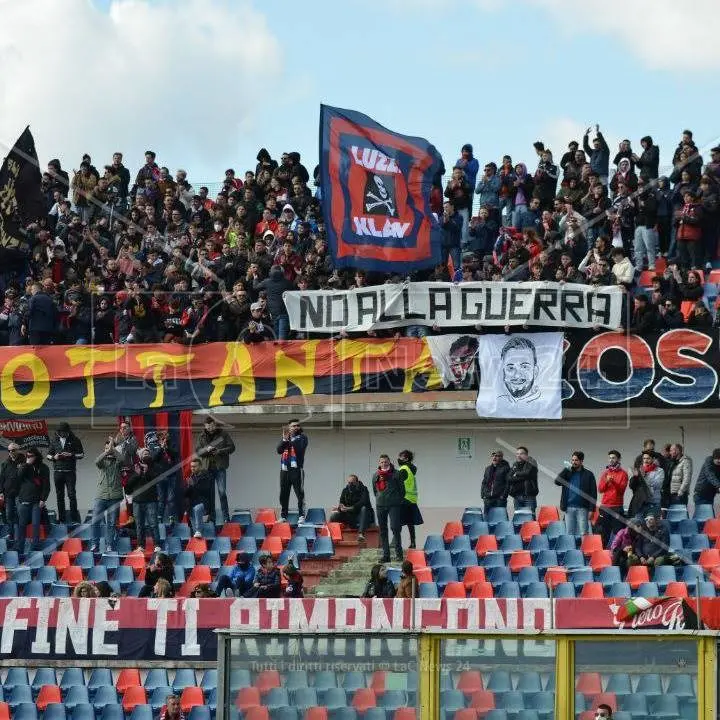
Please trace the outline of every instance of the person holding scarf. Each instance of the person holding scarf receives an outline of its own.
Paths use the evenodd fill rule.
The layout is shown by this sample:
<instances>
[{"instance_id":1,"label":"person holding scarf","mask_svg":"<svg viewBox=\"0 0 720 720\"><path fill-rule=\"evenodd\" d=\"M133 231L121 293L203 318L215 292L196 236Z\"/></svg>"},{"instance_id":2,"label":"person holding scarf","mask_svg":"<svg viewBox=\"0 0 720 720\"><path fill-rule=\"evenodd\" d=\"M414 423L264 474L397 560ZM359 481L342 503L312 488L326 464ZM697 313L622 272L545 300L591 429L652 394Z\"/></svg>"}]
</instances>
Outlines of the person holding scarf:
<instances>
[{"instance_id":1,"label":"person holding scarf","mask_svg":"<svg viewBox=\"0 0 720 720\"><path fill-rule=\"evenodd\" d=\"M304 466L305 454L309 443L307 435L303 432L298 419L291 419L287 427L283 428L281 441L277 447L277 453L281 456L280 489L281 521L287 523L290 491L293 490L297 499L299 516L298 523L304 522L305 501L304 486Z\"/></svg>"},{"instance_id":2,"label":"person holding scarf","mask_svg":"<svg viewBox=\"0 0 720 720\"><path fill-rule=\"evenodd\" d=\"M653 514L659 517L661 510L662 490L666 474L651 450L645 450L642 455L642 461L637 473L630 482L630 487L634 494L630 505L629 514L633 516Z\"/></svg>"},{"instance_id":3,"label":"person holding scarf","mask_svg":"<svg viewBox=\"0 0 720 720\"><path fill-rule=\"evenodd\" d=\"M388 455L384 454L379 457L378 470L373 474L372 485L374 494L376 499L377 515L382 551L381 563L390 562L390 550L388 530L388 522L392 531L396 560L401 562L403 558L401 539L401 532L403 521L403 504L405 497L405 488L395 468L390 461Z\"/></svg>"},{"instance_id":4,"label":"person holding scarf","mask_svg":"<svg viewBox=\"0 0 720 720\"><path fill-rule=\"evenodd\" d=\"M616 450L609 450L608 455L608 464L600 476L598 488L602 495L599 510L599 526L602 539L603 547L607 547L611 537L621 529L624 509L624 496L628 483L628 474L620 465L621 453Z\"/></svg>"},{"instance_id":5,"label":"person holding scarf","mask_svg":"<svg viewBox=\"0 0 720 720\"><path fill-rule=\"evenodd\" d=\"M415 526L423 524L424 520L417 504L418 498L418 494L416 478L417 468L413 463L414 455L411 450L402 450L398 456L398 476L404 487L403 514L403 524L408 527L410 539L410 549L416 549L416 537Z\"/></svg>"}]
</instances>

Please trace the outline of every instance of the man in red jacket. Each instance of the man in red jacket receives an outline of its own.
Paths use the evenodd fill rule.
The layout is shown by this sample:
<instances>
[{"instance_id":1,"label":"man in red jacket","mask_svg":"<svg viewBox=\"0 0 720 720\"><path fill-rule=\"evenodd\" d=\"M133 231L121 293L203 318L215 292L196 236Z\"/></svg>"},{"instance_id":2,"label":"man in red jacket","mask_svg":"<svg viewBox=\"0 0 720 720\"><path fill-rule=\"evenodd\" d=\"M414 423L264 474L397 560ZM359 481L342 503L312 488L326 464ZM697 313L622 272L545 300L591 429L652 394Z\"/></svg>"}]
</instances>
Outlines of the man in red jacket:
<instances>
[{"instance_id":1,"label":"man in red jacket","mask_svg":"<svg viewBox=\"0 0 720 720\"><path fill-rule=\"evenodd\" d=\"M624 507L624 496L628 483L628 474L620 465L621 455L619 451L613 449L608 452L608 464L600 477L598 489L602 493L599 514L599 524L604 548L608 548L611 537L623 526L622 522Z\"/></svg>"}]
</instances>

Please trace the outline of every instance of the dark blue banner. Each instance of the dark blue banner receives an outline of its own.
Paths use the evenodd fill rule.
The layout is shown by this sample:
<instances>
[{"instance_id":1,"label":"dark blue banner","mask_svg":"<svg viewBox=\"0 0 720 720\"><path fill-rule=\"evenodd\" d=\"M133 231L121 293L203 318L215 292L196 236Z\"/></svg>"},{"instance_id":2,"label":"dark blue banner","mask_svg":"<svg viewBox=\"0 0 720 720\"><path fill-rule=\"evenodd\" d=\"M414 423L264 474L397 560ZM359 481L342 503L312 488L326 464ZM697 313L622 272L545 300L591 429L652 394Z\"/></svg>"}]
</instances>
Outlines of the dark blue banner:
<instances>
[{"instance_id":1,"label":"dark blue banner","mask_svg":"<svg viewBox=\"0 0 720 720\"><path fill-rule=\"evenodd\" d=\"M441 261L442 230L431 211L430 200L433 178L442 166L442 159L435 147L422 138L407 136L389 130L361 113L322 105L320 119L320 163L323 209L329 244L336 267L391 273L402 273L435 266Z\"/></svg>"}]
</instances>

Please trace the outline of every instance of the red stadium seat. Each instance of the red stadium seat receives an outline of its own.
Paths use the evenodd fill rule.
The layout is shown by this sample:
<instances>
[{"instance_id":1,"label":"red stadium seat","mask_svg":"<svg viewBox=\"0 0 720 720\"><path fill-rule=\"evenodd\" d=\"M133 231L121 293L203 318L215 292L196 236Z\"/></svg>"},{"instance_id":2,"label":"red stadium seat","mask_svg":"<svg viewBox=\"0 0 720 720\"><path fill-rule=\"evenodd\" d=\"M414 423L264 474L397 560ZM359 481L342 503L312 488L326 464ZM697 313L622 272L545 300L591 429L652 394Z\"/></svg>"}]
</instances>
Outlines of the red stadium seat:
<instances>
[{"instance_id":1,"label":"red stadium seat","mask_svg":"<svg viewBox=\"0 0 720 720\"><path fill-rule=\"evenodd\" d=\"M393 715L393 720L416 720L416 711L414 707L401 707L396 709Z\"/></svg>"},{"instance_id":2,"label":"red stadium seat","mask_svg":"<svg viewBox=\"0 0 720 720\"><path fill-rule=\"evenodd\" d=\"M522 568L532 566L532 560L530 552L525 550L512 552L507 567L514 573L518 573Z\"/></svg>"},{"instance_id":3,"label":"red stadium seat","mask_svg":"<svg viewBox=\"0 0 720 720\"><path fill-rule=\"evenodd\" d=\"M602 541L602 537L599 535L593 534L591 535L586 535L582 537L580 548L585 556L586 557L590 557L592 553L599 550L603 550Z\"/></svg>"},{"instance_id":4,"label":"red stadium seat","mask_svg":"<svg viewBox=\"0 0 720 720\"><path fill-rule=\"evenodd\" d=\"M10 714L9 705L5 702L0 702L0 720L10 720Z\"/></svg>"},{"instance_id":5,"label":"red stadium seat","mask_svg":"<svg viewBox=\"0 0 720 720\"><path fill-rule=\"evenodd\" d=\"M188 715L192 707L204 705L204 696L202 688L195 686L185 687L182 693L180 700L181 707L184 713Z\"/></svg>"},{"instance_id":6,"label":"red stadium seat","mask_svg":"<svg viewBox=\"0 0 720 720\"><path fill-rule=\"evenodd\" d=\"M457 684L457 689L467 695L484 689L484 686L481 673L475 670L467 670L460 673Z\"/></svg>"},{"instance_id":7,"label":"red stadium seat","mask_svg":"<svg viewBox=\"0 0 720 720\"><path fill-rule=\"evenodd\" d=\"M493 535L480 535L478 538L475 550L478 556L482 557L489 552L498 550L497 536Z\"/></svg>"},{"instance_id":8,"label":"red stadium seat","mask_svg":"<svg viewBox=\"0 0 720 720\"><path fill-rule=\"evenodd\" d=\"M598 572L604 568L612 565L612 558L609 550L599 550L592 553L590 557L590 566L594 572Z\"/></svg>"},{"instance_id":9,"label":"red stadium seat","mask_svg":"<svg viewBox=\"0 0 720 720\"><path fill-rule=\"evenodd\" d=\"M71 565L64 570L60 577L61 582L65 582L72 587L74 587L84 580L82 568Z\"/></svg>"},{"instance_id":10,"label":"red stadium seat","mask_svg":"<svg viewBox=\"0 0 720 720\"><path fill-rule=\"evenodd\" d=\"M343 540L342 529L342 524L337 522L328 522L326 526L322 528L321 535L328 535L335 542ZM324 531L327 529L327 532Z\"/></svg>"},{"instance_id":11,"label":"red stadium seat","mask_svg":"<svg viewBox=\"0 0 720 720\"><path fill-rule=\"evenodd\" d=\"M37 707L40 711L44 711L49 704L56 703L62 703L62 696L60 688L56 685L43 685L40 689L36 702Z\"/></svg>"},{"instance_id":12,"label":"red stadium seat","mask_svg":"<svg viewBox=\"0 0 720 720\"><path fill-rule=\"evenodd\" d=\"M134 669L125 668L120 671L116 681L116 689L118 693L123 694L128 687L142 685L139 669Z\"/></svg>"},{"instance_id":13,"label":"red stadium seat","mask_svg":"<svg viewBox=\"0 0 720 720\"><path fill-rule=\"evenodd\" d=\"M78 554L83 551L82 544L82 539L75 537L73 538L67 538L63 543L61 550L67 552L71 562L74 562Z\"/></svg>"},{"instance_id":14,"label":"red stadium seat","mask_svg":"<svg viewBox=\"0 0 720 720\"><path fill-rule=\"evenodd\" d=\"M561 583L567 582L567 569L563 567L551 567L546 570L544 578L545 583L552 588Z\"/></svg>"},{"instance_id":15,"label":"red stadium seat","mask_svg":"<svg viewBox=\"0 0 720 720\"><path fill-rule=\"evenodd\" d=\"M432 572L431 568L427 567L422 567L414 570L414 574L417 582L419 583L428 582L433 582Z\"/></svg>"},{"instance_id":16,"label":"red stadium seat","mask_svg":"<svg viewBox=\"0 0 720 720\"><path fill-rule=\"evenodd\" d=\"M488 582L478 582L473 585L469 597L481 599L490 599L494 597L494 592L492 584Z\"/></svg>"},{"instance_id":17,"label":"red stadium seat","mask_svg":"<svg viewBox=\"0 0 720 720\"><path fill-rule=\"evenodd\" d=\"M576 680L576 690L586 696L593 696L602 693L602 686L600 673L592 672L588 672L584 673L578 673Z\"/></svg>"},{"instance_id":18,"label":"red stadium seat","mask_svg":"<svg viewBox=\"0 0 720 720\"><path fill-rule=\"evenodd\" d=\"M463 577L463 583L468 591L477 583L486 581L485 568L478 566L471 566L467 568Z\"/></svg>"},{"instance_id":19,"label":"red stadium seat","mask_svg":"<svg viewBox=\"0 0 720 720\"><path fill-rule=\"evenodd\" d=\"M131 567L136 575L143 569L145 569L146 561L144 553L140 550L136 550L126 555L122 565Z\"/></svg>"},{"instance_id":20,"label":"red stadium seat","mask_svg":"<svg viewBox=\"0 0 720 720\"><path fill-rule=\"evenodd\" d=\"M443 539L447 546L456 536L463 535L463 527L461 522L457 521L451 521L446 523L443 533Z\"/></svg>"},{"instance_id":21,"label":"red stadium seat","mask_svg":"<svg viewBox=\"0 0 720 720\"><path fill-rule=\"evenodd\" d=\"M360 713L365 713L368 709L376 707L376 694L374 690L370 688L361 688L356 690L352 701L352 706Z\"/></svg>"},{"instance_id":22,"label":"red stadium seat","mask_svg":"<svg viewBox=\"0 0 720 720\"><path fill-rule=\"evenodd\" d=\"M480 716L483 716L495 708L495 703L494 692L487 690L478 690L471 695L470 702L470 708L474 709Z\"/></svg>"},{"instance_id":23,"label":"red stadium seat","mask_svg":"<svg viewBox=\"0 0 720 720\"><path fill-rule=\"evenodd\" d=\"M720 536L720 518L711 518L704 522L703 533L707 535L711 542L716 542Z\"/></svg>"},{"instance_id":24,"label":"red stadium seat","mask_svg":"<svg viewBox=\"0 0 720 720\"><path fill-rule=\"evenodd\" d=\"M65 551L54 551L51 556L47 564L51 566L55 567L57 574L60 575L64 572L66 568L70 566L70 559L68 553Z\"/></svg>"},{"instance_id":25,"label":"red stadium seat","mask_svg":"<svg viewBox=\"0 0 720 720\"><path fill-rule=\"evenodd\" d=\"M230 538L232 542L236 543L242 536L242 527L239 523L227 522L223 526L218 536Z\"/></svg>"},{"instance_id":26,"label":"red stadium seat","mask_svg":"<svg viewBox=\"0 0 720 720\"><path fill-rule=\"evenodd\" d=\"M604 599L604 591L603 584L599 582L586 582L583 586L579 597L586 599Z\"/></svg>"},{"instance_id":27,"label":"red stadium seat","mask_svg":"<svg viewBox=\"0 0 720 720\"><path fill-rule=\"evenodd\" d=\"M541 529L540 524L536 521L527 521L520 527L520 536L523 542L527 545L533 536L541 534Z\"/></svg>"},{"instance_id":28,"label":"red stadium seat","mask_svg":"<svg viewBox=\"0 0 720 720\"><path fill-rule=\"evenodd\" d=\"M673 581L668 583L664 594L668 597L681 598L685 598L689 597L687 585L684 581Z\"/></svg>"},{"instance_id":29,"label":"red stadium seat","mask_svg":"<svg viewBox=\"0 0 720 720\"><path fill-rule=\"evenodd\" d=\"M274 508L261 508L256 511L255 522L264 524L268 531L277 521L276 513Z\"/></svg>"},{"instance_id":30,"label":"red stadium seat","mask_svg":"<svg viewBox=\"0 0 720 720\"><path fill-rule=\"evenodd\" d=\"M292 529L288 522L278 522L273 525L270 532L269 537L278 538L282 541L284 547L292 537Z\"/></svg>"},{"instance_id":31,"label":"red stadium seat","mask_svg":"<svg viewBox=\"0 0 720 720\"><path fill-rule=\"evenodd\" d=\"M199 560L208 549L207 541L203 538L190 537L184 550L194 553L196 562Z\"/></svg>"},{"instance_id":32,"label":"red stadium seat","mask_svg":"<svg viewBox=\"0 0 720 720\"><path fill-rule=\"evenodd\" d=\"M270 689L274 688L281 687L281 680L279 672L276 670L266 670L259 673L254 684L259 690L261 695L265 695Z\"/></svg>"},{"instance_id":33,"label":"red stadium seat","mask_svg":"<svg viewBox=\"0 0 720 720\"><path fill-rule=\"evenodd\" d=\"M474 708L464 708L454 712L453 720L478 720L478 711ZM450 717L447 714L446 717Z\"/></svg>"},{"instance_id":34,"label":"red stadium seat","mask_svg":"<svg viewBox=\"0 0 720 720\"><path fill-rule=\"evenodd\" d=\"M652 278L657 274L657 270L645 270L640 273L638 281L638 285L642 288L648 288L652 287Z\"/></svg>"},{"instance_id":35,"label":"red stadium seat","mask_svg":"<svg viewBox=\"0 0 720 720\"><path fill-rule=\"evenodd\" d=\"M264 540L261 546L260 551L264 553L269 553L275 558L279 557L283 550L282 540L278 537L267 536Z\"/></svg>"},{"instance_id":36,"label":"red stadium seat","mask_svg":"<svg viewBox=\"0 0 720 720\"><path fill-rule=\"evenodd\" d=\"M442 597L445 598L465 599L467 595L465 586L462 582L452 581L447 583L442 593Z\"/></svg>"},{"instance_id":37,"label":"red stadium seat","mask_svg":"<svg viewBox=\"0 0 720 720\"><path fill-rule=\"evenodd\" d=\"M405 560L412 563L414 571L420 568L426 567L427 563L425 554L423 550L413 549L408 549L405 554Z\"/></svg>"},{"instance_id":38,"label":"red stadium seat","mask_svg":"<svg viewBox=\"0 0 720 720\"><path fill-rule=\"evenodd\" d=\"M135 706L147 704L147 693L144 687L139 685L128 687L123 694L122 702L123 710L127 713L131 713Z\"/></svg>"},{"instance_id":39,"label":"red stadium seat","mask_svg":"<svg viewBox=\"0 0 720 720\"><path fill-rule=\"evenodd\" d=\"M379 671L375 671L373 672L370 680L369 687L373 689L377 695L383 694L386 689L386 672L381 670Z\"/></svg>"},{"instance_id":40,"label":"red stadium seat","mask_svg":"<svg viewBox=\"0 0 720 720\"><path fill-rule=\"evenodd\" d=\"M328 712L326 707L316 706L307 708L305 713L304 720L328 720Z\"/></svg>"},{"instance_id":41,"label":"red stadium seat","mask_svg":"<svg viewBox=\"0 0 720 720\"><path fill-rule=\"evenodd\" d=\"M626 581L633 590L637 590L641 584L650 581L649 572L647 566L638 565L629 567L627 572Z\"/></svg>"},{"instance_id":42,"label":"red stadium seat","mask_svg":"<svg viewBox=\"0 0 720 720\"><path fill-rule=\"evenodd\" d=\"M6 569L4 566L0 566L0 582L5 582L8 578L8 574Z\"/></svg>"},{"instance_id":43,"label":"red stadium seat","mask_svg":"<svg viewBox=\"0 0 720 720\"><path fill-rule=\"evenodd\" d=\"M559 511L557 507L553 506L541 506L538 511L538 522L542 530L545 530L551 523L559 520Z\"/></svg>"},{"instance_id":44,"label":"red stadium seat","mask_svg":"<svg viewBox=\"0 0 720 720\"><path fill-rule=\"evenodd\" d=\"M701 551L699 558L698 563L703 569L708 570L717 567L720 563L720 550L716 548L709 548Z\"/></svg>"},{"instance_id":45,"label":"red stadium seat","mask_svg":"<svg viewBox=\"0 0 720 720\"><path fill-rule=\"evenodd\" d=\"M195 584L209 583L212 582L211 569L205 565L195 565L192 569L187 581L188 583Z\"/></svg>"},{"instance_id":46,"label":"red stadium seat","mask_svg":"<svg viewBox=\"0 0 720 720\"><path fill-rule=\"evenodd\" d=\"M244 712L246 720L250 717L250 710L254 710L253 717L257 720L265 720L269 717L267 708L261 706L260 690L256 687L246 687L238 690L235 699L235 706L240 710Z\"/></svg>"}]
</instances>

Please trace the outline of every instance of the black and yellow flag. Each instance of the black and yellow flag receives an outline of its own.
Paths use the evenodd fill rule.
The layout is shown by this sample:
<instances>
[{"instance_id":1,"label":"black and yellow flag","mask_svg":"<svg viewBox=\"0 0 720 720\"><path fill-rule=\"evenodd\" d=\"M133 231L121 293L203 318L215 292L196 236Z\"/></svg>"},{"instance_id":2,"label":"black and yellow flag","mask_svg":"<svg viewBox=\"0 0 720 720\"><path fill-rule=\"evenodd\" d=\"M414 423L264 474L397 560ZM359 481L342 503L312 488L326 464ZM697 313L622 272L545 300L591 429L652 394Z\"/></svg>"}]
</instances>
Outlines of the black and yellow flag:
<instances>
[{"instance_id":1,"label":"black and yellow flag","mask_svg":"<svg viewBox=\"0 0 720 720\"><path fill-rule=\"evenodd\" d=\"M18 139L0 168L0 247L8 249L19 249L27 245L26 235L24 228L29 224L42 218L46 213L41 188L41 176L34 139L28 126Z\"/></svg>"}]
</instances>

